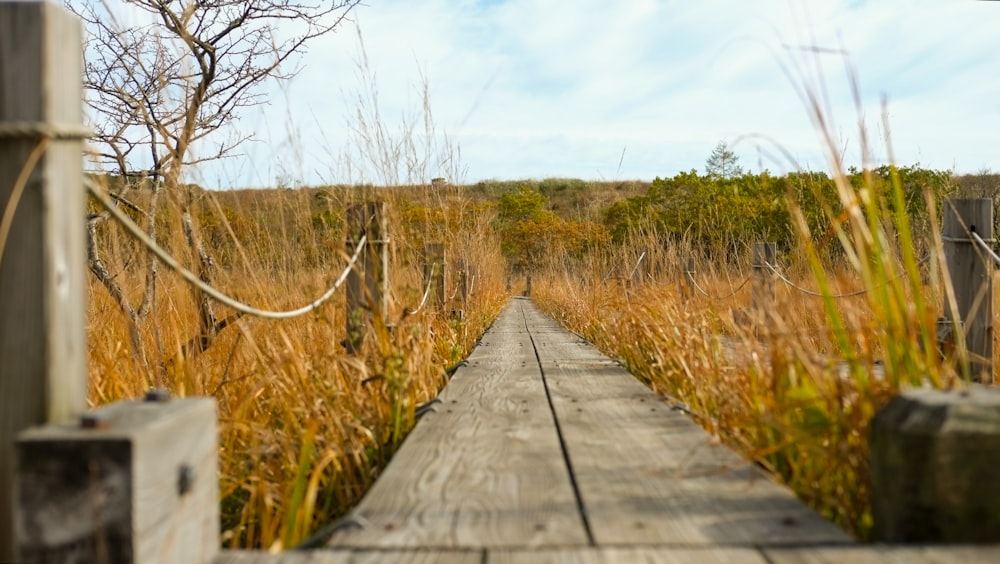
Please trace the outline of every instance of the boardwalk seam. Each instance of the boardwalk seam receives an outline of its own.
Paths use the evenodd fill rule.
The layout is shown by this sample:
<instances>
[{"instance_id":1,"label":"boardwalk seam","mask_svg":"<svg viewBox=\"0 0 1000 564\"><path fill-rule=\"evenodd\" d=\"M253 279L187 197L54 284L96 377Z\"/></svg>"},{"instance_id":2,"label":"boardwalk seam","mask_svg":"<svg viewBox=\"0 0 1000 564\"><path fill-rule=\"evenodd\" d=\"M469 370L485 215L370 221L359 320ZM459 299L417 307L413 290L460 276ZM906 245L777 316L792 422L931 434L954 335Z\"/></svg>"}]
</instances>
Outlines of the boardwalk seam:
<instances>
[{"instance_id":1,"label":"boardwalk seam","mask_svg":"<svg viewBox=\"0 0 1000 564\"><path fill-rule=\"evenodd\" d=\"M519 308L523 323L532 345L533 350L539 369L548 404L552 415L557 436L578 510L588 541L588 545L593 547L597 546L586 511L579 485L574 472L572 463L556 411L546 376L545 370L539 354L538 349L522 307Z\"/></svg>"}]
</instances>

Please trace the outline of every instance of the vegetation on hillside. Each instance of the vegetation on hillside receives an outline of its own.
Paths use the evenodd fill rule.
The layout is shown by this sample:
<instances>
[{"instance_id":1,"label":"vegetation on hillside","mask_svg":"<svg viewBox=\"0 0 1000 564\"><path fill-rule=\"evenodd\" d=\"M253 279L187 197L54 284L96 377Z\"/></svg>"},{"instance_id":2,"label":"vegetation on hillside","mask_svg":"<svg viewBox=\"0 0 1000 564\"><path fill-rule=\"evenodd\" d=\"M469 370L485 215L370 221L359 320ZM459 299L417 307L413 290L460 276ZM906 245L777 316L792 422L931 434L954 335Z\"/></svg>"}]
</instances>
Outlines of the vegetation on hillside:
<instances>
[{"instance_id":1,"label":"vegetation on hillside","mask_svg":"<svg viewBox=\"0 0 1000 564\"><path fill-rule=\"evenodd\" d=\"M443 369L462 358L504 303L503 282L508 273L545 272L534 280L539 303L569 326L588 337L659 391L682 400L704 425L789 482L809 503L862 537L870 527L865 442L867 423L875 409L914 374L931 375L938 385L955 376L920 345L940 308L940 285L908 269L932 247L932 213L924 197L995 194L1000 187L994 176L960 177L916 167L882 168L835 177L805 172L776 177L766 173L722 178L689 172L647 183L609 183L559 179L479 183L471 186L331 187L207 192L196 188L192 211L217 261L217 285L247 302L278 309L302 305L320 293L344 267L345 208L372 196L389 201L393 249L390 315L357 358L345 354L343 305L331 305L292 323L237 318L211 347L199 353L185 346L198 327L199 305L180 280L163 273L160 306L143 330L144 351L132 350L128 320L96 280L91 291L90 342L91 401L95 404L141 395L148 387L167 387L179 395L213 395L220 408L224 544L236 547L290 547L353 505L375 479L414 422L416 406L434 396L447 380ZM779 242L779 263L792 267L800 283L832 294L882 284L893 291L833 302L802 296L783 285L765 333L734 322L734 315L749 305L746 289L723 299L679 296L675 269L681 256L699 256L699 284L711 294L726 296L747 273L748 246L761 239ZM471 302L410 315L422 299L422 248L427 241L446 243L451 273L459 256L475 267ZM127 292L137 296L144 288L144 250L112 222L100 226L106 266ZM851 245L867 239L844 208L844 199L865 190L874 195L860 209L880 230L879 247L860 251ZM181 234L164 231L158 238L184 260L196 261ZM148 193L138 188L132 202L140 210ZM857 271L857 255L875 270ZM168 204L158 214L180 213ZM464 318L449 314L464 306ZM882 369L888 378L870 377Z\"/></svg>"}]
</instances>

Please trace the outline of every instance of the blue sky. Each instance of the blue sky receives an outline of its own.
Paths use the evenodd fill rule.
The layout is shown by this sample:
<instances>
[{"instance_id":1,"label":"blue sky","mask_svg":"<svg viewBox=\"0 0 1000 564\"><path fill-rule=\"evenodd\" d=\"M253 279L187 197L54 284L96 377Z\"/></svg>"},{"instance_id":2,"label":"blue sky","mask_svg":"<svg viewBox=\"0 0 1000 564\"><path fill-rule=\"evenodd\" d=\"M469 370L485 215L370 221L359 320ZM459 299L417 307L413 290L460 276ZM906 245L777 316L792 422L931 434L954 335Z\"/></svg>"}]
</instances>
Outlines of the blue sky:
<instances>
[{"instance_id":1,"label":"blue sky","mask_svg":"<svg viewBox=\"0 0 1000 564\"><path fill-rule=\"evenodd\" d=\"M895 162L963 172L1000 169L1000 3L953 0L804 1L640 0L371 0L354 12L353 22L312 44L294 81L272 91L270 105L244 114L237 126L256 137L239 158L198 170L196 180L213 187L274 185L275 181L302 184L428 180L439 175L464 184L489 179L564 177L611 180L650 179L702 167L718 141L732 142L744 168L782 173L797 168L828 170L826 151L801 95L808 88L819 96L836 150L849 165L862 164L859 119L867 126L873 163L887 162L890 156L881 119L881 98L886 98ZM412 164L392 170L370 164L372 152L359 137L358 108L361 94L372 105L371 90L361 78L374 76L380 120L387 137L382 149L401 143ZM847 68L856 73L862 103L860 116L855 106ZM426 83L434 130L427 136L422 88ZM358 27L364 43L369 72L361 72Z\"/></svg>"}]
</instances>

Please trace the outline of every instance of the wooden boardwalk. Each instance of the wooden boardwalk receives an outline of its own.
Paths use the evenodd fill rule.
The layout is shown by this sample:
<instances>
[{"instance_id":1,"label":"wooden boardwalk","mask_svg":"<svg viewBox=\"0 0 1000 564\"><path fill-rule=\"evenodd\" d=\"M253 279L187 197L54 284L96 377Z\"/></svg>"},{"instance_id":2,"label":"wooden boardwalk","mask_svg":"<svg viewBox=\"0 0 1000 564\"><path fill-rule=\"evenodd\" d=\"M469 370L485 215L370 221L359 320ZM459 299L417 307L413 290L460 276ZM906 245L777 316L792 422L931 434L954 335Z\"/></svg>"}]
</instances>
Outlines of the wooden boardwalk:
<instances>
[{"instance_id":1,"label":"wooden boardwalk","mask_svg":"<svg viewBox=\"0 0 1000 564\"><path fill-rule=\"evenodd\" d=\"M663 401L614 362L537 310L529 300L514 298L443 392L434 410L425 415L351 517L343 521L325 549L272 556L256 553L225 553L217 563L444 562L463 563L548 562L784 563L1000 561L1000 548L865 547L803 505L787 489L776 484Z\"/></svg>"}]
</instances>

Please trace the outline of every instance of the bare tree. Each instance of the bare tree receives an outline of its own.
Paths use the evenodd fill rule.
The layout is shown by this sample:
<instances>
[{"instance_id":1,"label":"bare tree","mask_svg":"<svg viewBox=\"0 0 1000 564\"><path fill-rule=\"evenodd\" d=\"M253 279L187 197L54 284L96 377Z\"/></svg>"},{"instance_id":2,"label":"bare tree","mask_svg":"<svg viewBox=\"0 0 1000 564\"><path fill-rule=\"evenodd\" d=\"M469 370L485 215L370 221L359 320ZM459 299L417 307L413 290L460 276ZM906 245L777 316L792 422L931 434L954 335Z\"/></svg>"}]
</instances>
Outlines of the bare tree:
<instances>
[{"instance_id":1,"label":"bare tree","mask_svg":"<svg viewBox=\"0 0 1000 564\"><path fill-rule=\"evenodd\" d=\"M144 218L146 233L156 238L158 202L164 188L179 203L182 232L198 263L200 278L211 283L213 259L200 241L191 209L196 193L193 186L184 183L184 171L191 165L232 155L235 148L248 139L229 128L245 109L267 103L260 87L269 80L286 80L294 74L293 59L304 51L308 42L337 28L361 0L84 0L66 0L66 5L84 21L87 32L85 86L98 148L96 156L102 170L122 178L113 197ZM141 345L137 324L155 305L157 273L155 259L147 259L145 291L138 307L131 303L100 258L96 225L107 218L104 214L90 216L89 262L91 271L103 283L132 322L134 347ZM207 347L227 321L217 319L209 297L198 294L202 324L195 348ZM141 185L152 190L144 210L128 201L127 192ZM129 12L147 19L144 25L124 26L118 16Z\"/></svg>"}]
</instances>

